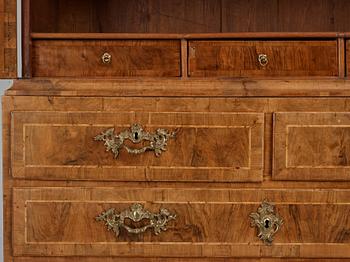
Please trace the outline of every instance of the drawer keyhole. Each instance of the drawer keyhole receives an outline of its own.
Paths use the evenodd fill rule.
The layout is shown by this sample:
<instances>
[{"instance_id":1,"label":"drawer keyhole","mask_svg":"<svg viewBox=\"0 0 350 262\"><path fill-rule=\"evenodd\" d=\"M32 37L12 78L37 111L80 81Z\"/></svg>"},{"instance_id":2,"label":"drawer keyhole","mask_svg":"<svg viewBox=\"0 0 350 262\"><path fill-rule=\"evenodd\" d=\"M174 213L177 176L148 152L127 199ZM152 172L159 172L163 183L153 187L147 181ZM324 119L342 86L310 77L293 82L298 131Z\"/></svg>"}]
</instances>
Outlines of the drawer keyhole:
<instances>
[{"instance_id":1,"label":"drawer keyhole","mask_svg":"<svg viewBox=\"0 0 350 262\"><path fill-rule=\"evenodd\" d=\"M265 219L264 222L264 226L267 230L270 226L270 220L269 219Z\"/></svg>"},{"instance_id":2,"label":"drawer keyhole","mask_svg":"<svg viewBox=\"0 0 350 262\"><path fill-rule=\"evenodd\" d=\"M134 135L134 139L137 140L138 140L139 136L138 132L135 132Z\"/></svg>"}]
</instances>

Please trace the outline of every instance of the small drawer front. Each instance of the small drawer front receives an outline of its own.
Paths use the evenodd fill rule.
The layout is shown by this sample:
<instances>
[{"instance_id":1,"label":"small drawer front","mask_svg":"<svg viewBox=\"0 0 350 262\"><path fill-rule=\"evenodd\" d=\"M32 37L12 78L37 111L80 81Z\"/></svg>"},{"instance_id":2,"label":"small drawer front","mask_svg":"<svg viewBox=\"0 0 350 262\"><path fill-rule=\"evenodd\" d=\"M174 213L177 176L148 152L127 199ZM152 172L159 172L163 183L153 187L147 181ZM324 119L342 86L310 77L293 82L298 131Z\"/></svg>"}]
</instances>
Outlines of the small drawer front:
<instances>
[{"instance_id":1,"label":"small drawer front","mask_svg":"<svg viewBox=\"0 0 350 262\"><path fill-rule=\"evenodd\" d=\"M189 46L189 75L195 77L204 77L227 76L235 77L274 76L338 76L337 49L337 44L335 40L333 41L190 41Z\"/></svg>"},{"instance_id":2,"label":"small drawer front","mask_svg":"<svg viewBox=\"0 0 350 262\"><path fill-rule=\"evenodd\" d=\"M261 181L263 172L263 143L264 115L260 113L239 113L141 112L12 112L12 149L12 177L19 178L53 180L57 179L88 180L141 181ZM174 137L169 137L163 142L161 133L165 130L170 133L175 132ZM101 133L112 132L109 141L101 140ZM133 131L132 124L138 124L143 130ZM157 136L157 141L153 141L146 136ZM125 137L123 141L114 137ZM120 145L117 151L116 144Z\"/></svg>"},{"instance_id":3,"label":"small drawer front","mask_svg":"<svg viewBox=\"0 0 350 262\"><path fill-rule=\"evenodd\" d=\"M350 180L350 113L299 113L291 112L289 113L278 113L274 114L274 160L273 179L278 180L316 180L323 181Z\"/></svg>"},{"instance_id":4,"label":"small drawer front","mask_svg":"<svg viewBox=\"0 0 350 262\"><path fill-rule=\"evenodd\" d=\"M64 188L57 187L53 188L15 188L13 192L13 251L15 256L89 256L93 257L112 256L125 257L130 256L141 257L291 257L331 258L335 257L350 258L350 239L348 235L350 228L350 221L347 217L350 211L350 191L345 189L336 191L328 190L275 189L271 190L253 189L221 189L141 188ZM121 213L137 203L150 213L159 213L161 209L168 209L168 215L176 215L166 223L166 229L156 234L152 226L143 232L135 233L128 232L125 227L120 227L118 234L108 229L104 221L96 220L102 213L113 208L115 213ZM252 220L264 218L264 212L270 213L261 204L265 198L275 204L272 217L277 216L284 221L273 236L271 247L259 239L257 227L251 225ZM150 224L148 217L135 222L131 219L121 219L132 228L138 228Z\"/></svg>"},{"instance_id":5,"label":"small drawer front","mask_svg":"<svg viewBox=\"0 0 350 262\"><path fill-rule=\"evenodd\" d=\"M180 42L175 40L161 40L157 41L147 40L101 40L97 41L93 40L34 40L32 51L32 75L39 77L108 77L138 76L161 77L175 77L180 76Z\"/></svg>"}]
</instances>

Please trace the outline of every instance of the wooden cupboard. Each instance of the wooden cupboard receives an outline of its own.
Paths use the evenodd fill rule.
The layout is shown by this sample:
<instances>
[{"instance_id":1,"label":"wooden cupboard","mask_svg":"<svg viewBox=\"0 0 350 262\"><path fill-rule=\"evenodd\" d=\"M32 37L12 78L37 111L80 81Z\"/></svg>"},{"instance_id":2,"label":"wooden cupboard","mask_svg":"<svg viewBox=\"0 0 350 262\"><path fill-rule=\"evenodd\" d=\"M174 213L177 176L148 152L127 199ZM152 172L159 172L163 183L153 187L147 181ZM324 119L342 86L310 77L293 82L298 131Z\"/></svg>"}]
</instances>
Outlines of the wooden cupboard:
<instances>
[{"instance_id":1,"label":"wooden cupboard","mask_svg":"<svg viewBox=\"0 0 350 262\"><path fill-rule=\"evenodd\" d=\"M277 262L350 261L350 145L349 18L350 2L345 0L254 0L250 1L202 0L163 0L101 1L31 0L22 2L22 28L23 78L17 79L3 97L3 135L4 227L5 261L23 262L128 261L160 261ZM0 32L4 40L0 46L0 69L0 77L17 77L15 47L15 0L0 0Z\"/></svg>"}]
</instances>

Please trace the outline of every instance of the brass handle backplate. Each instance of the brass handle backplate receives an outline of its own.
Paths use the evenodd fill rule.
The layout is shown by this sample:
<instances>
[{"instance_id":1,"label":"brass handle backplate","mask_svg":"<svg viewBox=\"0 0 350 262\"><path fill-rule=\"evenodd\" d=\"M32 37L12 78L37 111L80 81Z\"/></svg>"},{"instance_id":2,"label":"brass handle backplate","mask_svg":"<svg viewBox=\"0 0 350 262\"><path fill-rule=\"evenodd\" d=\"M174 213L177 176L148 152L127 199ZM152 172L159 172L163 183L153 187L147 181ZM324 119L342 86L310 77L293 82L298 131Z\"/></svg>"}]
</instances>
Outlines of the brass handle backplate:
<instances>
[{"instance_id":1,"label":"brass handle backplate","mask_svg":"<svg viewBox=\"0 0 350 262\"><path fill-rule=\"evenodd\" d=\"M258 57L259 64L262 66L266 66L268 63L268 58L266 54L259 54Z\"/></svg>"},{"instance_id":2,"label":"brass handle backplate","mask_svg":"<svg viewBox=\"0 0 350 262\"><path fill-rule=\"evenodd\" d=\"M111 54L110 54L106 52L107 53L104 53L101 57L102 63L105 64L110 64L112 59L112 58Z\"/></svg>"},{"instance_id":3,"label":"brass handle backplate","mask_svg":"<svg viewBox=\"0 0 350 262\"><path fill-rule=\"evenodd\" d=\"M273 240L273 237L277 232L283 223L283 221L274 211L274 206L268 202L264 201L258 209L257 213L254 213L256 212L250 214L251 221L251 225L252 227L256 226L258 231L258 237L267 245L271 245Z\"/></svg>"},{"instance_id":4,"label":"brass handle backplate","mask_svg":"<svg viewBox=\"0 0 350 262\"><path fill-rule=\"evenodd\" d=\"M144 209L143 205L137 203L132 205L127 209L119 213L113 208L101 213L100 215L96 217L96 221L104 221L106 226L108 230L113 230L117 238L120 233L120 229L122 228L126 229L128 233L135 234L140 234L144 232L149 228L153 228L154 234L157 235L163 231L167 231L167 223L172 220L175 220L177 214L171 214L167 209L163 208L160 209L159 213L153 213L149 211ZM135 222L139 222L144 219L148 219L149 223L142 227L137 228L133 228L125 224L125 219L129 219Z\"/></svg>"},{"instance_id":5,"label":"brass handle backplate","mask_svg":"<svg viewBox=\"0 0 350 262\"><path fill-rule=\"evenodd\" d=\"M118 134L114 133L114 128L110 128L94 138L97 141L103 141L107 151L111 150L115 158L117 158L121 149L125 148L129 154L139 154L143 153L147 151L153 151L158 158L164 150L165 152L168 140L175 137L176 132L170 132L166 129L158 128L155 133L151 133L144 131L141 125L137 124L133 124L129 129L123 131ZM124 144L125 140L129 140L136 144L142 143L144 141L148 141L149 144L140 148L132 148L128 145Z\"/></svg>"}]
</instances>

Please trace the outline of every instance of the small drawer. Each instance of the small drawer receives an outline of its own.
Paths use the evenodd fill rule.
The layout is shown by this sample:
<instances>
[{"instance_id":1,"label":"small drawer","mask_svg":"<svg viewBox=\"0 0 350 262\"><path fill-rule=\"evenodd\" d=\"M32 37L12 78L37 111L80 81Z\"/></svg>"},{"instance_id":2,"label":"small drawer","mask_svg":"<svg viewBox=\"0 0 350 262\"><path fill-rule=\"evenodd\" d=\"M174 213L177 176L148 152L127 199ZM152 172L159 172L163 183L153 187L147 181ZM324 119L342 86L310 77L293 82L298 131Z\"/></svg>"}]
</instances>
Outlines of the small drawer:
<instances>
[{"instance_id":1,"label":"small drawer","mask_svg":"<svg viewBox=\"0 0 350 262\"><path fill-rule=\"evenodd\" d=\"M163 77L176 77L180 76L180 42L175 40L160 40L158 41L148 40L66 40L34 40L32 44L32 75L39 77L122 77L126 76Z\"/></svg>"},{"instance_id":2,"label":"small drawer","mask_svg":"<svg viewBox=\"0 0 350 262\"><path fill-rule=\"evenodd\" d=\"M230 189L136 188L91 187L87 188L78 187L64 188L60 187L48 188L13 188L13 247L14 256L49 256L53 257L70 256L95 257L223 257L269 257L350 258L350 240L347 233L350 229L350 221L347 217L350 211L350 190L269 189ZM147 212L162 215L157 219L160 231L155 230L156 224L151 225L152 219ZM104 214L107 210L112 228L108 230ZM276 205L263 204L264 199ZM118 217L111 217L123 213ZM261 239L257 236L261 232Z\"/></svg>"},{"instance_id":3,"label":"small drawer","mask_svg":"<svg viewBox=\"0 0 350 262\"><path fill-rule=\"evenodd\" d=\"M189 46L189 75L195 77L214 77L218 76L239 77L250 77L269 76L273 77L284 76L338 76L337 49L337 44L335 40L331 41L190 41Z\"/></svg>"},{"instance_id":4,"label":"small drawer","mask_svg":"<svg viewBox=\"0 0 350 262\"><path fill-rule=\"evenodd\" d=\"M132 111L96 112L12 112L12 140L11 144L12 156L12 176L18 178L52 180L103 180L126 181L261 181L263 173L263 157L264 113L221 113L199 112L171 112L170 108L164 112L136 112Z\"/></svg>"},{"instance_id":5,"label":"small drawer","mask_svg":"<svg viewBox=\"0 0 350 262\"><path fill-rule=\"evenodd\" d=\"M320 112L314 113L285 112L287 113L274 113L274 154L273 158L274 162L273 175L273 180L291 180L330 181L345 180L350 181L350 113L346 112L324 113Z\"/></svg>"}]
</instances>

